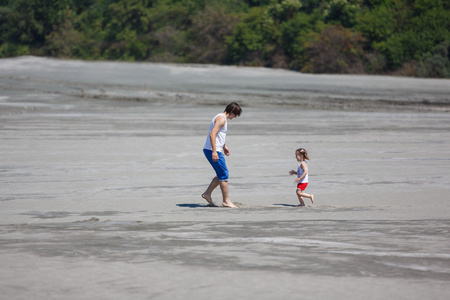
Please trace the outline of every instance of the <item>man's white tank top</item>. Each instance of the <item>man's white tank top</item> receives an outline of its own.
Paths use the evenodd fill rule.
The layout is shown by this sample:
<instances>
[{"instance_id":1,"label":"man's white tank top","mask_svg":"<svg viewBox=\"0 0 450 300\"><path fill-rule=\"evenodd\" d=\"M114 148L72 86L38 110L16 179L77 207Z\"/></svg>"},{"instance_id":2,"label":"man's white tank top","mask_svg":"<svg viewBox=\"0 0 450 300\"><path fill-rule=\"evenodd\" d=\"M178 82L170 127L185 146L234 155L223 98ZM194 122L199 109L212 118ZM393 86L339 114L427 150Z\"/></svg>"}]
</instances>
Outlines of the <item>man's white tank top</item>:
<instances>
[{"instance_id":1,"label":"man's white tank top","mask_svg":"<svg viewBox=\"0 0 450 300\"><path fill-rule=\"evenodd\" d=\"M301 163L299 163L298 168L297 174L297 178L300 178L303 174L304 173L302 168L301 167ZM305 177L304 177L302 181L298 182L301 183L308 183L308 178L309 172L308 172ZM306 161L305 162L307 165Z\"/></svg>"},{"instance_id":2,"label":"man's white tank top","mask_svg":"<svg viewBox=\"0 0 450 300\"><path fill-rule=\"evenodd\" d=\"M212 150L211 142L210 140L210 136L209 136L214 126L214 123L217 117L221 116L226 119L225 120L225 125L221 128L219 130L216 136L216 140L215 144L217 153L218 152L223 152L223 148L225 144L226 135L227 131L227 120L225 114L222 113L217 115L212 119L207 137L205 144L204 149L211 150Z\"/></svg>"}]
</instances>

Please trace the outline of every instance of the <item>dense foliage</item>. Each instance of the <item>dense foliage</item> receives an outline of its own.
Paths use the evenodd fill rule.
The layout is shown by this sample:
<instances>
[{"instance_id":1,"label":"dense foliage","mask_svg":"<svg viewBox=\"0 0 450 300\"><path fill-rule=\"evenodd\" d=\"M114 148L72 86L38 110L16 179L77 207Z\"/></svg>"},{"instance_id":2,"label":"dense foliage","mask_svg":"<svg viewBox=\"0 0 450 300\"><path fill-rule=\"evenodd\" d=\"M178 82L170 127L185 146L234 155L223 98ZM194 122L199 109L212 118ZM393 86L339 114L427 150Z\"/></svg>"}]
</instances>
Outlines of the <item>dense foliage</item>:
<instances>
[{"instance_id":1,"label":"dense foliage","mask_svg":"<svg viewBox=\"0 0 450 300\"><path fill-rule=\"evenodd\" d=\"M0 0L0 57L5 57L30 54L69 58L189 63L231 64L283 68L315 73L348 73L393 74L426 77L450 78L450 1L446 0Z\"/></svg>"}]
</instances>

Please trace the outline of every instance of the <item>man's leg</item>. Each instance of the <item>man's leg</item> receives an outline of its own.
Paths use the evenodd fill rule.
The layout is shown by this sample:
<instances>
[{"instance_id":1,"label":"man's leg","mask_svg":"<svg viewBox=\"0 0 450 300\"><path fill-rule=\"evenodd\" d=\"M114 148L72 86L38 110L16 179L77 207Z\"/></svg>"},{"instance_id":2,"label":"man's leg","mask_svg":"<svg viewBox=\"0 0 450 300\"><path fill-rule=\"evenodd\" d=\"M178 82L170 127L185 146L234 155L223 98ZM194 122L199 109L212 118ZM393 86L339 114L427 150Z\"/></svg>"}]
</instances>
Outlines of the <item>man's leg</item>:
<instances>
[{"instance_id":1,"label":"man's leg","mask_svg":"<svg viewBox=\"0 0 450 300\"><path fill-rule=\"evenodd\" d=\"M237 206L233 204L229 198L228 193L228 182L226 181L222 181L220 182L220 186L222 193L223 198L223 202L222 206L225 207L233 208L237 208Z\"/></svg>"},{"instance_id":2,"label":"man's leg","mask_svg":"<svg viewBox=\"0 0 450 300\"><path fill-rule=\"evenodd\" d=\"M214 190L219 184L219 180L217 176L213 178L210 184L204 193L201 195L210 205L215 206L215 205L212 199L212 193Z\"/></svg>"}]
</instances>

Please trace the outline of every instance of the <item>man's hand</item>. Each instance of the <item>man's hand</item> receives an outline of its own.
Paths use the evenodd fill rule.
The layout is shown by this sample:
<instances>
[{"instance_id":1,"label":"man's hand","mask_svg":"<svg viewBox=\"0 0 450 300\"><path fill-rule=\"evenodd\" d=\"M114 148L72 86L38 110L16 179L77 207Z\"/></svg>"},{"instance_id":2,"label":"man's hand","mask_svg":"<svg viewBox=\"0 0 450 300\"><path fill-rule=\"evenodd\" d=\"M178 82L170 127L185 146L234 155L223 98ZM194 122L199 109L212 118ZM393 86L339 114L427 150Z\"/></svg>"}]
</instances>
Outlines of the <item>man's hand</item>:
<instances>
[{"instance_id":1,"label":"man's hand","mask_svg":"<svg viewBox=\"0 0 450 300\"><path fill-rule=\"evenodd\" d=\"M219 159L218 153L215 151L213 151L212 156L212 160L215 162L217 162Z\"/></svg>"},{"instance_id":2,"label":"man's hand","mask_svg":"<svg viewBox=\"0 0 450 300\"><path fill-rule=\"evenodd\" d=\"M224 145L223 150L225 155L228 156L230 155L230 151L226 145Z\"/></svg>"}]
</instances>

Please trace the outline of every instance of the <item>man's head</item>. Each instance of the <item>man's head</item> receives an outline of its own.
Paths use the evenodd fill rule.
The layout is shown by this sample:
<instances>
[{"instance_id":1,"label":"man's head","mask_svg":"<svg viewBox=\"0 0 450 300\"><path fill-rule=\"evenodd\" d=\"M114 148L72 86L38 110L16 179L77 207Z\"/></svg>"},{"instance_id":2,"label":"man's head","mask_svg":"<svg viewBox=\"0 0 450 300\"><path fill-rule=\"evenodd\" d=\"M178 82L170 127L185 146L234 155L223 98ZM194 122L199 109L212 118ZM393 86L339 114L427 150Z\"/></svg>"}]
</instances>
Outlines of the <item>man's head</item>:
<instances>
[{"instance_id":1,"label":"man's head","mask_svg":"<svg viewBox=\"0 0 450 300\"><path fill-rule=\"evenodd\" d=\"M240 106L236 102L232 102L226 107L225 112L228 114L234 114L237 118L242 112L242 110Z\"/></svg>"}]
</instances>

